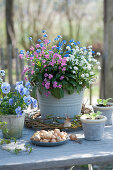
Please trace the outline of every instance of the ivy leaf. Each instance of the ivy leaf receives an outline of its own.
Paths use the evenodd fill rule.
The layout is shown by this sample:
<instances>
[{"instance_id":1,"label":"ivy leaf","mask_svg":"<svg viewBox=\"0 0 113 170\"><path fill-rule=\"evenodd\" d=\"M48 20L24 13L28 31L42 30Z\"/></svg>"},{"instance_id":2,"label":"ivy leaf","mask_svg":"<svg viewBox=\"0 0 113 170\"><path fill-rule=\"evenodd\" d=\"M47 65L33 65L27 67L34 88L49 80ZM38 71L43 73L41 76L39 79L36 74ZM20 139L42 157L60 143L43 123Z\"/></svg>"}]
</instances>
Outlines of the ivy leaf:
<instances>
[{"instance_id":1,"label":"ivy leaf","mask_svg":"<svg viewBox=\"0 0 113 170\"><path fill-rule=\"evenodd\" d=\"M64 90L61 88L55 88L51 90L51 94L55 97L59 99L64 97Z\"/></svg>"}]
</instances>

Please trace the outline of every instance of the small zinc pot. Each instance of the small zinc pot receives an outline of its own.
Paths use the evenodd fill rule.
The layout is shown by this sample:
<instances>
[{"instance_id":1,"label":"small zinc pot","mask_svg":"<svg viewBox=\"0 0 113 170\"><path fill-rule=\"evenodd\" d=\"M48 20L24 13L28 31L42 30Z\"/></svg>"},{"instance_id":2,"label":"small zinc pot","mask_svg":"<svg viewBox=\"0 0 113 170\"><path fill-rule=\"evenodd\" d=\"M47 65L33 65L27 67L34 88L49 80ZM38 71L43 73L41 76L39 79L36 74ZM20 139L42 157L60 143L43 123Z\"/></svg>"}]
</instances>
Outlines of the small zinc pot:
<instances>
[{"instance_id":1,"label":"small zinc pot","mask_svg":"<svg viewBox=\"0 0 113 170\"><path fill-rule=\"evenodd\" d=\"M4 138L9 139L13 137L17 139L21 138L22 136L22 130L24 126L25 113L23 113L22 116L17 117L17 115L2 115L1 120L3 121L1 122L6 122L6 124L7 122L6 127L8 131L8 133L5 133L7 132L3 130L5 129L2 129L3 137Z\"/></svg>"},{"instance_id":2,"label":"small zinc pot","mask_svg":"<svg viewBox=\"0 0 113 170\"><path fill-rule=\"evenodd\" d=\"M98 106L97 105L93 106L94 113L95 112L99 111L103 114L102 115L107 117L107 120L105 124L107 126L108 125L112 125L113 123L113 103L107 103L110 105L108 107L104 107Z\"/></svg>"},{"instance_id":3,"label":"small zinc pot","mask_svg":"<svg viewBox=\"0 0 113 170\"><path fill-rule=\"evenodd\" d=\"M80 93L77 93L76 90L73 94L69 95L65 90L64 93L64 97L60 99L58 99L51 95L51 94L47 96L46 97L43 90L43 92L41 95L38 90L38 99L39 103L40 111L42 118L43 119L47 118L48 115L51 115L53 117L61 117L66 118L67 115L70 118L74 118L75 115L79 115L81 112L82 101L84 92L84 88Z\"/></svg>"},{"instance_id":4,"label":"small zinc pot","mask_svg":"<svg viewBox=\"0 0 113 170\"><path fill-rule=\"evenodd\" d=\"M83 116L81 116L80 120L81 120L84 133L85 139L88 140L97 141L102 139L104 131L105 121L108 119L104 116L103 115L101 119L93 120L87 119Z\"/></svg>"}]
</instances>

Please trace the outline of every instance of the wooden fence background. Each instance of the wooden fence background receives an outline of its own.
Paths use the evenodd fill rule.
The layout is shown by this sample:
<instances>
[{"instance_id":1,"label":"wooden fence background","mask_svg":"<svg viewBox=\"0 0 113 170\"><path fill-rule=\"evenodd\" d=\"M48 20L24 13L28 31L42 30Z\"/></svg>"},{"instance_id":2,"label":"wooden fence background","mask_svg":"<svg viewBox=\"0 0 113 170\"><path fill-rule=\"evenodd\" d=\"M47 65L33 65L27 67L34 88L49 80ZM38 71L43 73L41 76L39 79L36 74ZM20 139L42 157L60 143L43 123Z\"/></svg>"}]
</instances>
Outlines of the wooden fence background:
<instances>
[{"instance_id":1,"label":"wooden fence background","mask_svg":"<svg viewBox=\"0 0 113 170\"><path fill-rule=\"evenodd\" d=\"M8 46L6 50L6 48L0 48L0 69L5 70L6 72L6 77L5 75L4 80L8 81L11 85L12 85L16 83L16 81L20 81L23 80L24 82L24 75L23 77L22 72L24 68L24 64L26 65L28 63L24 63L24 61L24 60L19 58L18 55L18 50L17 48L13 49L12 48L11 46Z\"/></svg>"},{"instance_id":2,"label":"wooden fence background","mask_svg":"<svg viewBox=\"0 0 113 170\"><path fill-rule=\"evenodd\" d=\"M22 76L22 72L23 70L25 65L26 65L28 64L24 62L24 60L19 58L18 54L18 50L17 48L13 49L12 50L12 46L9 45L6 50L6 48L0 48L0 69L5 70L6 74L4 78L4 81L8 81L12 86L17 82L15 81L19 81L23 80L25 83L24 76L23 74ZM89 103L92 104L92 86L91 84L89 91ZM28 62L31 62L29 60L28 60ZM31 63L28 63L29 64Z\"/></svg>"}]
</instances>

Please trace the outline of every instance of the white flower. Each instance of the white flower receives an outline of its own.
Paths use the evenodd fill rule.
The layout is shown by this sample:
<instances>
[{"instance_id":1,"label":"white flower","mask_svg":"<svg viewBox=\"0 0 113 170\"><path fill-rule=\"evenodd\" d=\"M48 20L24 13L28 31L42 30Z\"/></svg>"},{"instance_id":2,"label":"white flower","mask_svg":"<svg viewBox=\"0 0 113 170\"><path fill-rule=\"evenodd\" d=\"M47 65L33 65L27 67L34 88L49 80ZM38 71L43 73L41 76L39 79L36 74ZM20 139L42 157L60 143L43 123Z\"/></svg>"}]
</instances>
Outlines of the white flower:
<instances>
[{"instance_id":1,"label":"white flower","mask_svg":"<svg viewBox=\"0 0 113 170\"><path fill-rule=\"evenodd\" d=\"M86 50L86 47L83 47L84 50Z\"/></svg>"},{"instance_id":2,"label":"white flower","mask_svg":"<svg viewBox=\"0 0 113 170\"><path fill-rule=\"evenodd\" d=\"M82 82L79 82L79 84L82 84Z\"/></svg>"},{"instance_id":3,"label":"white flower","mask_svg":"<svg viewBox=\"0 0 113 170\"><path fill-rule=\"evenodd\" d=\"M84 56L82 54L81 59L84 59Z\"/></svg>"},{"instance_id":4,"label":"white flower","mask_svg":"<svg viewBox=\"0 0 113 170\"><path fill-rule=\"evenodd\" d=\"M73 61L75 57L75 56L70 54L70 59Z\"/></svg>"},{"instance_id":5,"label":"white flower","mask_svg":"<svg viewBox=\"0 0 113 170\"><path fill-rule=\"evenodd\" d=\"M76 54L76 50L75 49L71 49L73 50L73 54Z\"/></svg>"},{"instance_id":6,"label":"white flower","mask_svg":"<svg viewBox=\"0 0 113 170\"><path fill-rule=\"evenodd\" d=\"M68 45L66 48L67 50L71 50L71 49Z\"/></svg>"},{"instance_id":7,"label":"white flower","mask_svg":"<svg viewBox=\"0 0 113 170\"><path fill-rule=\"evenodd\" d=\"M70 68L71 69L72 69L71 65Z\"/></svg>"},{"instance_id":8,"label":"white flower","mask_svg":"<svg viewBox=\"0 0 113 170\"><path fill-rule=\"evenodd\" d=\"M83 78L86 76L83 74L80 76Z\"/></svg>"},{"instance_id":9,"label":"white flower","mask_svg":"<svg viewBox=\"0 0 113 170\"><path fill-rule=\"evenodd\" d=\"M85 70L88 68L85 66L82 68Z\"/></svg>"},{"instance_id":10,"label":"white flower","mask_svg":"<svg viewBox=\"0 0 113 170\"><path fill-rule=\"evenodd\" d=\"M91 70L91 66L89 64L87 67L88 70Z\"/></svg>"},{"instance_id":11,"label":"white flower","mask_svg":"<svg viewBox=\"0 0 113 170\"><path fill-rule=\"evenodd\" d=\"M96 55L100 56L101 55L100 52L97 52Z\"/></svg>"},{"instance_id":12,"label":"white flower","mask_svg":"<svg viewBox=\"0 0 113 170\"><path fill-rule=\"evenodd\" d=\"M89 84L93 84L93 80L91 80L90 79Z\"/></svg>"},{"instance_id":13,"label":"white flower","mask_svg":"<svg viewBox=\"0 0 113 170\"><path fill-rule=\"evenodd\" d=\"M102 67L98 66L98 70L101 70L101 68Z\"/></svg>"},{"instance_id":14,"label":"white flower","mask_svg":"<svg viewBox=\"0 0 113 170\"><path fill-rule=\"evenodd\" d=\"M88 52L89 57L91 55L92 57L92 52Z\"/></svg>"},{"instance_id":15,"label":"white flower","mask_svg":"<svg viewBox=\"0 0 113 170\"><path fill-rule=\"evenodd\" d=\"M81 51L80 50L80 54L83 54L85 52Z\"/></svg>"},{"instance_id":16,"label":"white flower","mask_svg":"<svg viewBox=\"0 0 113 170\"><path fill-rule=\"evenodd\" d=\"M94 73L92 72L90 72L90 75L94 75Z\"/></svg>"},{"instance_id":17,"label":"white flower","mask_svg":"<svg viewBox=\"0 0 113 170\"><path fill-rule=\"evenodd\" d=\"M100 65L100 62L98 61L95 63L98 65Z\"/></svg>"},{"instance_id":18,"label":"white flower","mask_svg":"<svg viewBox=\"0 0 113 170\"><path fill-rule=\"evenodd\" d=\"M71 45L75 44L73 43L72 41Z\"/></svg>"},{"instance_id":19,"label":"white flower","mask_svg":"<svg viewBox=\"0 0 113 170\"><path fill-rule=\"evenodd\" d=\"M88 48L92 48L92 45L89 45Z\"/></svg>"},{"instance_id":20,"label":"white flower","mask_svg":"<svg viewBox=\"0 0 113 170\"><path fill-rule=\"evenodd\" d=\"M79 69L75 66L74 65L74 70L78 70Z\"/></svg>"},{"instance_id":21,"label":"white flower","mask_svg":"<svg viewBox=\"0 0 113 170\"><path fill-rule=\"evenodd\" d=\"M75 71L73 71L73 74L75 74Z\"/></svg>"},{"instance_id":22,"label":"white flower","mask_svg":"<svg viewBox=\"0 0 113 170\"><path fill-rule=\"evenodd\" d=\"M89 74L87 73L84 75L87 77L89 77Z\"/></svg>"}]
</instances>

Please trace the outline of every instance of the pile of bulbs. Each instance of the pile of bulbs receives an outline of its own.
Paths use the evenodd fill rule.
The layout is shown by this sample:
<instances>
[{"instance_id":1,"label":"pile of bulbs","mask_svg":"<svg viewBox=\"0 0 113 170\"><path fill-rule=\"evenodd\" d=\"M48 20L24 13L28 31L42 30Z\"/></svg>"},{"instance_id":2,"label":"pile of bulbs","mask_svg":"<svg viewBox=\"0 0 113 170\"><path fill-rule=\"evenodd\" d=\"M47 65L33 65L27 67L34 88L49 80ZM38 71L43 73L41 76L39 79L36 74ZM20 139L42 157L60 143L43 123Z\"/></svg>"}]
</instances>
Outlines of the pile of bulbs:
<instances>
[{"instance_id":1,"label":"pile of bulbs","mask_svg":"<svg viewBox=\"0 0 113 170\"><path fill-rule=\"evenodd\" d=\"M32 140L40 142L58 142L65 141L67 138L67 133L62 131L61 133L60 129L56 129L54 130L47 131L45 130L38 131L31 137L31 141Z\"/></svg>"}]
</instances>

